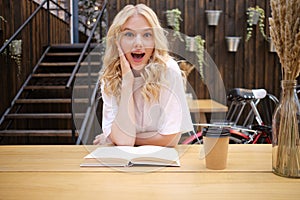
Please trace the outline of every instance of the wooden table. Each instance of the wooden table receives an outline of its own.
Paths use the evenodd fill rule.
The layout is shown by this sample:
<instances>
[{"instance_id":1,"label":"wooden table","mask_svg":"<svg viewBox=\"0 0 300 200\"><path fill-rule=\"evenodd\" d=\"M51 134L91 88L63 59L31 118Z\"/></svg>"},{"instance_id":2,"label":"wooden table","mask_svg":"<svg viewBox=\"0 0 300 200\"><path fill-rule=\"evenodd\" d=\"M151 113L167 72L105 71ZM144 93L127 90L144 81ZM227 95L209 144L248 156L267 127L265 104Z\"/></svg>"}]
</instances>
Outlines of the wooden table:
<instances>
[{"instance_id":1,"label":"wooden table","mask_svg":"<svg viewBox=\"0 0 300 200\"><path fill-rule=\"evenodd\" d=\"M188 199L299 199L300 193L300 179L283 178L272 173L271 168L271 145L236 145L229 145L228 165L225 170L210 170L205 168L205 161L199 158L202 145L180 145L176 148L180 154L181 167L128 167L110 168L106 167L88 168L80 168L79 166L85 155L95 148L95 146L0 146L0 199L88 199Z\"/></svg>"},{"instance_id":2,"label":"wooden table","mask_svg":"<svg viewBox=\"0 0 300 200\"><path fill-rule=\"evenodd\" d=\"M219 113L223 112L227 112L228 108L228 107L222 104L210 99L194 99L190 100L191 99L187 100L189 108L191 113L194 114L196 124L197 123L207 123L207 119L206 118L205 113L213 113L217 112Z\"/></svg>"}]
</instances>

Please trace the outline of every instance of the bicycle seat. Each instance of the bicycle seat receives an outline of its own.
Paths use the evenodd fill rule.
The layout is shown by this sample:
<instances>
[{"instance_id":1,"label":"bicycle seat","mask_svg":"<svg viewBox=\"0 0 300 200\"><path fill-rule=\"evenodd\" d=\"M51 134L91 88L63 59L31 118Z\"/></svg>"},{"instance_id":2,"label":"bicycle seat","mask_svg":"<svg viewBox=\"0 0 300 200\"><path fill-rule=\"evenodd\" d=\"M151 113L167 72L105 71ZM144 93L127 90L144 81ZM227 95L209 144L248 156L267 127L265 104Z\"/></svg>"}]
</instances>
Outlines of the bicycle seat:
<instances>
[{"instance_id":1,"label":"bicycle seat","mask_svg":"<svg viewBox=\"0 0 300 200\"><path fill-rule=\"evenodd\" d=\"M239 88L235 88L231 90L230 90L227 96L228 100L232 101L235 100L241 101L245 100L262 99L266 96L267 93L265 89L249 89Z\"/></svg>"}]
</instances>

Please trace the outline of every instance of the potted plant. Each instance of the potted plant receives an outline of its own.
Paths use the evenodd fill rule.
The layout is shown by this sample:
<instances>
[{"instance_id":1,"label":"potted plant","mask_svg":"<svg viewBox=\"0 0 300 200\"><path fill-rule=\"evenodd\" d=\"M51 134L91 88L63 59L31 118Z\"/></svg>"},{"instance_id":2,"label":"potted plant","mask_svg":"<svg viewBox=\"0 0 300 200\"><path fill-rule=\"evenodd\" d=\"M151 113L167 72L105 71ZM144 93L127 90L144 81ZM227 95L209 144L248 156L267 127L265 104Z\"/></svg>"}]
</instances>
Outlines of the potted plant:
<instances>
[{"instance_id":1,"label":"potted plant","mask_svg":"<svg viewBox=\"0 0 300 200\"><path fill-rule=\"evenodd\" d=\"M174 31L173 36L175 37L177 36L182 42L183 40L183 39L180 34L180 21L182 21L181 15L181 11L177 8L176 9L168 10L167 9L166 14L167 22L168 26L172 27L172 28Z\"/></svg>"},{"instance_id":2,"label":"potted plant","mask_svg":"<svg viewBox=\"0 0 300 200\"><path fill-rule=\"evenodd\" d=\"M199 71L200 75L202 80L204 80L204 72L203 68L204 54L204 48L205 40L199 35L197 35L193 37L188 36L187 35L185 39L186 41L186 49L187 51L196 52L196 55L198 59Z\"/></svg>"},{"instance_id":3,"label":"potted plant","mask_svg":"<svg viewBox=\"0 0 300 200\"><path fill-rule=\"evenodd\" d=\"M9 51L11 56L20 56L22 53L22 40L12 40L12 41L9 45Z\"/></svg>"},{"instance_id":4,"label":"potted plant","mask_svg":"<svg viewBox=\"0 0 300 200\"><path fill-rule=\"evenodd\" d=\"M258 6L254 7L249 7L247 10L247 17L248 15L247 24L248 24L247 31L246 41L247 41L251 38L253 29L253 25L256 25L258 22L259 28L259 29L263 37L267 40L267 37L264 31L264 26L265 13L263 9Z\"/></svg>"}]
</instances>

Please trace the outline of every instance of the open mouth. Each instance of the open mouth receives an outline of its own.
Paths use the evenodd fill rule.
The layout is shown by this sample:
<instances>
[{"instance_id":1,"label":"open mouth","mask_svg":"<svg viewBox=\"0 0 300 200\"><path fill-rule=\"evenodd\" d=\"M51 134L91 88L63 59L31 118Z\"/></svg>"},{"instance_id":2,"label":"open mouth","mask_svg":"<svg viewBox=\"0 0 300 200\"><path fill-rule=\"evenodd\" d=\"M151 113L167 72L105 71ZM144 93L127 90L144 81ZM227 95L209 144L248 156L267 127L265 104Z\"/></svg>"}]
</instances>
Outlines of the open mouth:
<instances>
[{"instance_id":1,"label":"open mouth","mask_svg":"<svg viewBox=\"0 0 300 200\"><path fill-rule=\"evenodd\" d=\"M145 55L145 53L131 53L131 55L133 59L133 60L137 62L137 61L141 61Z\"/></svg>"}]
</instances>

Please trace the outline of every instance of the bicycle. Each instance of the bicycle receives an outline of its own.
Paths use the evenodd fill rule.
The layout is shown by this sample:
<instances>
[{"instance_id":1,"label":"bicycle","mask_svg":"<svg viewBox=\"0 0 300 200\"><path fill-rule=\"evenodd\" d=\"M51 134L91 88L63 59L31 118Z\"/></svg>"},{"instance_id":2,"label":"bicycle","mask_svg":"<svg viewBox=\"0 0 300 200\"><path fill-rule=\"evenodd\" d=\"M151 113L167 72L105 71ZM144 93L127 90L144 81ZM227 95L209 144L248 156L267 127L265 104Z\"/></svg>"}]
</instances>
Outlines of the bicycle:
<instances>
[{"instance_id":1,"label":"bicycle","mask_svg":"<svg viewBox=\"0 0 300 200\"><path fill-rule=\"evenodd\" d=\"M222 122L215 122L207 124L194 124L197 128L198 126L205 127L199 132L195 132L189 133L189 137L184 140L181 144L190 144L203 143L203 138L202 136L204 131L207 131L208 128L213 126L228 129L230 134L229 142L235 144L252 144L265 143L272 144L272 131L271 124L273 111L279 102L277 98L273 95L267 93L265 89L253 89L235 88L230 90L227 96L227 100L231 102L229 109L226 115L226 120ZM265 110L264 114L264 118L267 123L264 122L258 108L259 104L263 99L263 105L259 105ZM243 116L247 116L243 119L242 118ZM247 110L249 110L247 115ZM241 124L241 120L243 123Z\"/></svg>"}]
</instances>

